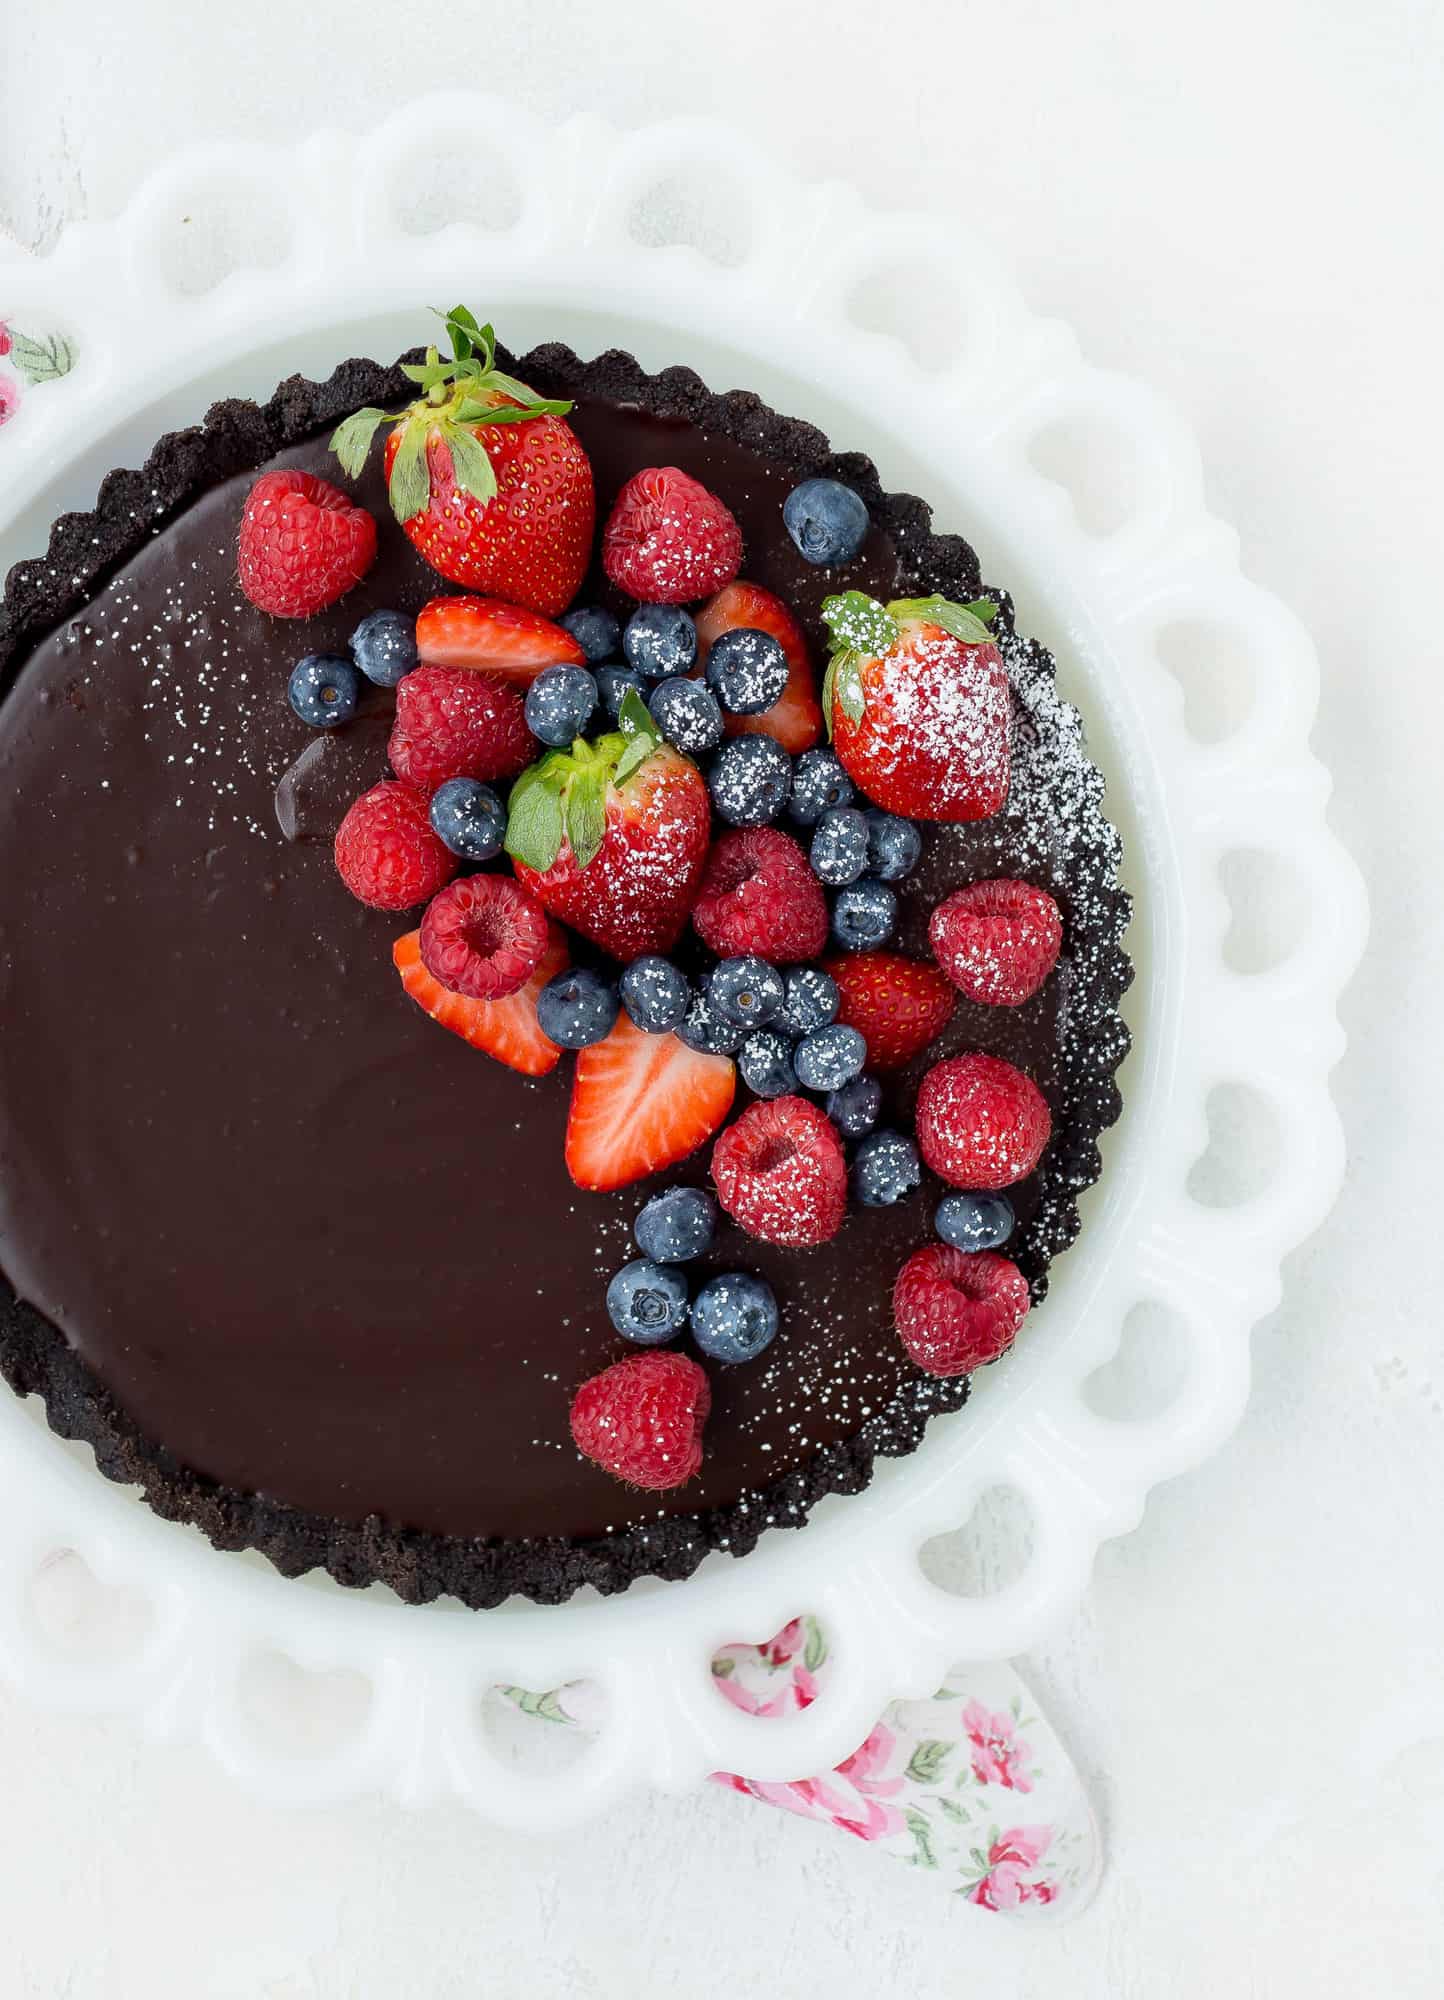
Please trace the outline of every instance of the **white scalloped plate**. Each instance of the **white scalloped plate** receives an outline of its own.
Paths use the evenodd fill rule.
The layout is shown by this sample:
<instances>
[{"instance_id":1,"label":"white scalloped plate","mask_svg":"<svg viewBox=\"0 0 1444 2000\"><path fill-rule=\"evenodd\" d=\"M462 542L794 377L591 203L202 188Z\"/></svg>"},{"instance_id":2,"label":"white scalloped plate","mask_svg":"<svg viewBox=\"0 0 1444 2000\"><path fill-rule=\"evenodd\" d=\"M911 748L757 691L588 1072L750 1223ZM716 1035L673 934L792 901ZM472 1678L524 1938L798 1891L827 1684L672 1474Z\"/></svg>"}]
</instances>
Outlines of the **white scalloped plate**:
<instances>
[{"instance_id":1,"label":"white scalloped plate","mask_svg":"<svg viewBox=\"0 0 1444 2000\"><path fill-rule=\"evenodd\" d=\"M713 1557L688 1583L638 1586L619 1598L474 1613L282 1579L256 1558L226 1555L153 1515L9 1398L0 1401L0 1661L37 1698L140 1714L155 1731L204 1739L234 1774L271 1799L322 1799L377 1787L413 1801L452 1794L509 1823L544 1827L594 1811L632 1783L685 1787L717 1767L782 1778L825 1767L852 1750L890 1697L930 1693L952 1659L1008 1656L1027 1647L1077 1598L1100 1542L1135 1525L1149 1487L1217 1447L1247 1395L1249 1327L1278 1301L1280 1257L1319 1221L1339 1186L1344 1146L1326 1080L1343 1047L1335 1000L1361 949L1366 916L1358 874L1324 824L1329 778L1307 749L1318 671L1309 638L1284 607L1241 577L1234 533L1205 513L1195 444L1153 394L1084 365L1067 330L1032 317L989 257L942 218L869 214L846 188L801 185L730 130L684 121L621 137L590 120L554 132L500 101L455 93L413 104L361 141L321 134L286 156L235 146L185 155L153 179L115 223L72 227L50 258L0 260L0 312L16 327L68 335L79 356L69 376L30 391L4 434L3 563L40 550L54 514L91 503L99 477L226 393L265 393L295 368L321 375L351 352L387 358L416 339L418 307L466 296L492 311L513 347L561 337L585 352L620 343L653 367L684 359L719 389L742 383L875 457L886 486L920 491L1014 591L1022 624L1054 647L1106 774L1138 904L1125 1117L1105 1145L1106 1173L1026 1339L907 1460L882 1464L867 1494L824 1503L801 1533L773 1535L742 1562ZM560 1777L540 1778L494 1756L478 1723L480 1692L497 1681L544 1689L582 1675L604 1684L610 1720L585 1757ZM806 1712L760 1725L717 1697L708 1664L722 1642L764 1638L802 1609L827 1622L837 1665ZM103 1583L142 1593L154 1613L142 1641L122 1658L56 1657L30 1603L36 1571L56 1549L78 1550ZM243 1692L251 1661L273 1651L312 1671L352 1668L371 1684L367 1717L321 1756L298 1757L255 1721ZM1024 1574L993 1597L959 1598L924 1577L917 1551L999 1485L1020 1491L1034 1518ZM1187 1339L1183 1384L1165 1411L1131 1424L1096 1416L1081 1393L1140 1302L1168 1308ZM1220 861L1242 849L1279 860L1307 911L1286 962L1251 976L1229 969ZM1189 1170L1208 1145L1208 1096L1218 1085L1243 1085L1268 1107L1278 1146L1266 1187L1234 1207L1207 1207L1188 1193ZM1197 742L1162 656L1182 629L1202 633L1251 690L1247 713L1221 741ZM855 321L898 266L923 261L945 289L940 366ZM1117 518L1095 535L1029 456L1070 427L1119 475ZM469 222L408 234L400 194L449 154L509 213L494 231ZM253 237L266 268L236 269L204 293L185 291L186 248L223 214ZM644 240L659 211L705 246Z\"/></svg>"}]
</instances>

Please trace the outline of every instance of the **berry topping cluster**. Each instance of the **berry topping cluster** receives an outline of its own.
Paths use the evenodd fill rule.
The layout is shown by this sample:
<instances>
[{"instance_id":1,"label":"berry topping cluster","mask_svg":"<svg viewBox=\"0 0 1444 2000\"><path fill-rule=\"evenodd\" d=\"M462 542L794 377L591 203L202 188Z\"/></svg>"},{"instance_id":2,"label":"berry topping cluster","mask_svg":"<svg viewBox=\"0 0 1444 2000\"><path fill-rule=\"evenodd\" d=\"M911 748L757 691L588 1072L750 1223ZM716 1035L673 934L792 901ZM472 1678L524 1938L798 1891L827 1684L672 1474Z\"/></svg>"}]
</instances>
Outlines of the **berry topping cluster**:
<instances>
[{"instance_id":1,"label":"berry topping cluster","mask_svg":"<svg viewBox=\"0 0 1444 2000\"><path fill-rule=\"evenodd\" d=\"M904 1262L892 1298L899 1338L917 1366L942 1377L964 1373L1005 1351L1029 1306L1028 1283L1004 1251L1016 1228L1006 1191L1033 1174L1052 1134L1051 1110L1036 1082L999 1056L966 1049L919 1068L964 1007L1025 1008L1052 975L1064 943L1062 912L1040 884L986 879L952 890L929 911L930 958L895 949L900 890L923 861L929 825L990 817L1008 798L1010 693L989 605L920 597L882 605L845 581L872 528L863 500L837 480L807 479L786 498L783 523L805 561L845 572L822 610L833 644L820 698L805 632L783 601L743 576L744 537L725 501L673 466L642 469L621 488L599 540L611 606L572 603L594 555L592 471L565 414L498 369L493 333L460 307L446 318L453 351L408 369L418 398L401 416L363 410L332 441L353 477L383 424L391 507L422 556L467 593L437 596L413 619L382 609L358 624L347 657L305 654L286 691L299 720L322 731L346 726L373 685L395 691L388 771L348 811L335 838L336 870L351 893L374 910L423 912L392 953L405 992L440 1025L525 1076L544 1076L576 1052L564 1158L577 1188L603 1195L665 1172L709 1145L712 1187L674 1186L644 1202L634 1226L639 1253L606 1286L610 1325L635 1349L577 1390L570 1418L576 1447L613 1475L647 1491L676 1487L698 1471L711 1393L702 1363L670 1344L687 1337L706 1362L734 1367L760 1354L779 1333L779 1306L767 1283L729 1261L745 1238L806 1253L870 1210L906 1203L934 1176L934 1236ZM251 493L240 529L241 586L263 610L301 618L335 601L374 560L377 524L338 489L300 474L264 474Z\"/></svg>"}]
</instances>

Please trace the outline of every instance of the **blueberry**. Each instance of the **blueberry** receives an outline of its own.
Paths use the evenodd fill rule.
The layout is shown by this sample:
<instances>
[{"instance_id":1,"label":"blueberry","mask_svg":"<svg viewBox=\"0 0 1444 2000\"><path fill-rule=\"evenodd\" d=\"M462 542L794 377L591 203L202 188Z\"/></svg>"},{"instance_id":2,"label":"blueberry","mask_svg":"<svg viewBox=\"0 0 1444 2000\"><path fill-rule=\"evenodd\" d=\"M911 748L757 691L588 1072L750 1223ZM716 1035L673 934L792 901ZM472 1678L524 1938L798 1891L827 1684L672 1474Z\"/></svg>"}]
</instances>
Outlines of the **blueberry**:
<instances>
[{"instance_id":1,"label":"blueberry","mask_svg":"<svg viewBox=\"0 0 1444 2000\"><path fill-rule=\"evenodd\" d=\"M706 1190L690 1187L675 1187L650 1199L640 1211L634 1226L635 1240L645 1256L660 1264L682 1264L702 1256L711 1246L717 1221L717 1202Z\"/></svg>"},{"instance_id":2,"label":"blueberry","mask_svg":"<svg viewBox=\"0 0 1444 2000\"><path fill-rule=\"evenodd\" d=\"M606 1299L608 1313L616 1330L635 1343L649 1346L663 1343L682 1328L688 1318L688 1285L679 1272L645 1258L632 1261L615 1274L608 1285Z\"/></svg>"},{"instance_id":3,"label":"blueberry","mask_svg":"<svg viewBox=\"0 0 1444 2000\"><path fill-rule=\"evenodd\" d=\"M864 815L868 831L867 864L869 871L880 881L891 882L905 878L917 864L922 852L922 836L917 826L909 820L870 807Z\"/></svg>"},{"instance_id":4,"label":"blueberry","mask_svg":"<svg viewBox=\"0 0 1444 2000\"><path fill-rule=\"evenodd\" d=\"M451 852L468 861L481 862L494 858L502 849L507 826L507 811L493 787L470 778L459 777L443 782L432 796L429 812L432 828Z\"/></svg>"},{"instance_id":5,"label":"blueberry","mask_svg":"<svg viewBox=\"0 0 1444 2000\"><path fill-rule=\"evenodd\" d=\"M379 610L368 615L353 632L350 643L355 664L368 680L380 686L393 687L418 664L414 618L393 610Z\"/></svg>"},{"instance_id":6,"label":"blueberry","mask_svg":"<svg viewBox=\"0 0 1444 2000\"><path fill-rule=\"evenodd\" d=\"M290 675L287 692L291 707L302 722L316 728L331 729L350 721L356 713L361 687L360 676L350 660L331 656L307 655L298 662Z\"/></svg>"},{"instance_id":7,"label":"blueberry","mask_svg":"<svg viewBox=\"0 0 1444 2000\"><path fill-rule=\"evenodd\" d=\"M714 760L708 781L713 803L720 818L734 826L760 826L775 820L787 797L791 774L791 760L782 746L767 734L746 734L727 742Z\"/></svg>"},{"instance_id":8,"label":"blueberry","mask_svg":"<svg viewBox=\"0 0 1444 2000\"><path fill-rule=\"evenodd\" d=\"M632 689L645 701L645 684L641 676L632 668L617 664L607 664L597 668L594 673L600 699L609 717L614 721L618 718L621 702L627 689Z\"/></svg>"},{"instance_id":9,"label":"blueberry","mask_svg":"<svg viewBox=\"0 0 1444 2000\"><path fill-rule=\"evenodd\" d=\"M937 1206L934 1220L938 1235L947 1243L965 1253L997 1249L1011 1237L1015 1220L1011 1203L1003 1196L956 1192L944 1196Z\"/></svg>"},{"instance_id":10,"label":"blueberry","mask_svg":"<svg viewBox=\"0 0 1444 2000\"><path fill-rule=\"evenodd\" d=\"M705 991L694 995L682 1021L674 1032L686 1045L700 1052L734 1056L741 1044L745 1030L723 1019L712 1007Z\"/></svg>"},{"instance_id":11,"label":"blueberry","mask_svg":"<svg viewBox=\"0 0 1444 2000\"><path fill-rule=\"evenodd\" d=\"M735 714L758 714L770 709L782 695L788 680L788 660L779 642L770 634L756 628L737 628L722 633L710 646L704 677L724 708Z\"/></svg>"},{"instance_id":12,"label":"blueberry","mask_svg":"<svg viewBox=\"0 0 1444 2000\"><path fill-rule=\"evenodd\" d=\"M586 606L574 609L563 615L558 622L580 644L588 665L598 665L614 658L621 644L621 628L615 616L601 607Z\"/></svg>"},{"instance_id":13,"label":"blueberry","mask_svg":"<svg viewBox=\"0 0 1444 2000\"><path fill-rule=\"evenodd\" d=\"M844 1138L860 1139L873 1128L880 1113L882 1102L882 1088L877 1078L862 1073L828 1095L825 1106L828 1115Z\"/></svg>"},{"instance_id":14,"label":"blueberry","mask_svg":"<svg viewBox=\"0 0 1444 2000\"><path fill-rule=\"evenodd\" d=\"M762 1029L748 1035L737 1055L738 1066L744 1081L757 1097L768 1099L796 1091L798 1081L792 1058L792 1046L786 1035L772 1029Z\"/></svg>"},{"instance_id":15,"label":"blueberry","mask_svg":"<svg viewBox=\"0 0 1444 2000\"><path fill-rule=\"evenodd\" d=\"M834 1091L860 1074L866 1061L867 1050L864 1038L857 1029L839 1024L812 1031L797 1043L793 1058L799 1082L807 1089L820 1092Z\"/></svg>"},{"instance_id":16,"label":"blueberry","mask_svg":"<svg viewBox=\"0 0 1444 2000\"><path fill-rule=\"evenodd\" d=\"M648 706L655 721L665 737L680 750L695 755L715 748L723 738L723 718L714 696L703 684L684 677L671 677L659 683L651 694Z\"/></svg>"},{"instance_id":17,"label":"blueberry","mask_svg":"<svg viewBox=\"0 0 1444 2000\"><path fill-rule=\"evenodd\" d=\"M581 1049L604 1038L616 1021L619 1005L617 989L594 971L584 967L572 967L556 975L543 988L537 1000L537 1019L543 1033L562 1048Z\"/></svg>"},{"instance_id":18,"label":"blueberry","mask_svg":"<svg viewBox=\"0 0 1444 2000\"><path fill-rule=\"evenodd\" d=\"M658 680L687 673L695 665L697 648L696 628L690 615L678 605L641 605L630 619L623 634L622 645L627 662L646 679Z\"/></svg>"},{"instance_id":19,"label":"blueberry","mask_svg":"<svg viewBox=\"0 0 1444 2000\"><path fill-rule=\"evenodd\" d=\"M854 788L835 752L826 748L812 748L800 754L793 771L789 812L792 819L800 825L814 826L827 810L849 806L854 798Z\"/></svg>"},{"instance_id":20,"label":"blueberry","mask_svg":"<svg viewBox=\"0 0 1444 2000\"><path fill-rule=\"evenodd\" d=\"M812 478L795 487L784 502L783 517L787 532L804 559L812 564L834 566L855 558L867 536L870 518L866 505L854 490L833 479Z\"/></svg>"},{"instance_id":21,"label":"blueberry","mask_svg":"<svg viewBox=\"0 0 1444 2000\"><path fill-rule=\"evenodd\" d=\"M813 873L825 884L832 887L843 887L856 881L865 872L868 855L868 825L863 813L853 808L833 808L824 813L818 823L810 847L810 863Z\"/></svg>"},{"instance_id":22,"label":"blueberry","mask_svg":"<svg viewBox=\"0 0 1444 2000\"><path fill-rule=\"evenodd\" d=\"M685 1016L692 996L690 984L684 974L663 956L648 953L632 961L623 971L620 981L620 997L634 1025L646 1033L665 1033L676 1029Z\"/></svg>"},{"instance_id":23,"label":"blueberry","mask_svg":"<svg viewBox=\"0 0 1444 2000\"><path fill-rule=\"evenodd\" d=\"M748 1273L724 1273L709 1280L699 1291L691 1307L692 1335L704 1355L723 1363L742 1363L755 1357L769 1345L778 1330L778 1311L774 1293L764 1281Z\"/></svg>"},{"instance_id":24,"label":"blueberry","mask_svg":"<svg viewBox=\"0 0 1444 2000\"><path fill-rule=\"evenodd\" d=\"M851 1176L853 1194L862 1205L873 1207L891 1206L921 1184L921 1168L917 1148L911 1139L893 1129L871 1132L858 1143L853 1162Z\"/></svg>"},{"instance_id":25,"label":"blueberry","mask_svg":"<svg viewBox=\"0 0 1444 2000\"><path fill-rule=\"evenodd\" d=\"M567 664L558 664L543 668L528 690L525 698L525 720L532 734L550 747L569 747L575 739L583 735L596 708L598 697L597 681L587 668Z\"/></svg>"},{"instance_id":26,"label":"blueberry","mask_svg":"<svg viewBox=\"0 0 1444 2000\"><path fill-rule=\"evenodd\" d=\"M790 968L785 977L785 998L778 1024L795 1036L800 1036L829 1025L836 1017L840 1003L839 989L830 975L814 965Z\"/></svg>"},{"instance_id":27,"label":"blueberry","mask_svg":"<svg viewBox=\"0 0 1444 2000\"><path fill-rule=\"evenodd\" d=\"M761 1027L771 1021L782 1008L785 992L782 974L755 954L724 959L711 975L707 985L709 1004L724 1020L746 1028Z\"/></svg>"},{"instance_id":28,"label":"blueberry","mask_svg":"<svg viewBox=\"0 0 1444 2000\"><path fill-rule=\"evenodd\" d=\"M836 941L846 949L856 951L872 949L882 945L891 937L896 923L897 897L891 888L871 877L864 878L839 890L833 904L832 929Z\"/></svg>"}]
</instances>

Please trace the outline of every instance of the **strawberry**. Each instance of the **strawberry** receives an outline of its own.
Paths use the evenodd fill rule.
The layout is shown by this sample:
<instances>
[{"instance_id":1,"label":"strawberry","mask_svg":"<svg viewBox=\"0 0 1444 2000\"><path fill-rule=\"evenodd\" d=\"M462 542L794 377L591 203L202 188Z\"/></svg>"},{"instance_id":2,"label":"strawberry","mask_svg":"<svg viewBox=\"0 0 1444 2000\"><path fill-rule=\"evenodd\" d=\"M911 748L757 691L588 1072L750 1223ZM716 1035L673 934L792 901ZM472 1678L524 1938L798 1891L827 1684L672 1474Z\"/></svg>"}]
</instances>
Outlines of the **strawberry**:
<instances>
[{"instance_id":1,"label":"strawberry","mask_svg":"<svg viewBox=\"0 0 1444 2000\"><path fill-rule=\"evenodd\" d=\"M618 493L602 536L602 564L609 579L638 602L677 604L693 603L732 581L740 569L743 546L741 532L732 513L716 495L678 467L647 467L630 478Z\"/></svg>"},{"instance_id":2,"label":"strawberry","mask_svg":"<svg viewBox=\"0 0 1444 2000\"><path fill-rule=\"evenodd\" d=\"M522 774L511 791L506 846L518 880L554 915L622 961L672 948L687 921L706 859L710 826L710 800L698 767L663 741L639 696L629 688L621 705L618 732L552 751Z\"/></svg>"},{"instance_id":3,"label":"strawberry","mask_svg":"<svg viewBox=\"0 0 1444 2000\"><path fill-rule=\"evenodd\" d=\"M457 669L477 669L526 689L547 664L586 664L583 649L570 633L539 614L493 597L469 596L439 596L423 607L416 620L416 646L421 662Z\"/></svg>"},{"instance_id":4,"label":"strawberry","mask_svg":"<svg viewBox=\"0 0 1444 2000\"><path fill-rule=\"evenodd\" d=\"M995 609L986 601L962 607L940 597L896 601L885 607L861 592L851 591L825 599L821 612L832 631L832 659L824 682L823 705L839 758L855 784L883 809L914 820L967 821L988 817L1001 809L1007 798L1010 764L1010 694L1001 656L984 621Z\"/></svg>"},{"instance_id":5,"label":"strawberry","mask_svg":"<svg viewBox=\"0 0 1444 2000\"><path fill-rule=\"evenodd\" d=\"M551 925L547 948L526 986L503 998L488 1000L463 997L443 987L427 969L421 956L421 932L413 931L395 941L392 958L407 994L435 1020L471 1045L529 1077L546 1075L556 1067L562 1052L542 1031L537 1020L537 998L544 985L567 965L570 959L561 929Z\"/></svg>"},{"instance_id":6,"label":"strawberry","mask_svg":"<svg viewBox=\"0 0 1444 2000\"><path fill-rule=\"evenodd\" d=\"M824 970L836 981L841 999L836 1021L861 1032L867 1044L869 1069L884 1071L901 1069L935 1040L952 1016L956 995L947 979L936 967L891 951L879 951L841 954L824 961Z\"/></svg>"},{"instance_id":7,"label":"strawberry","mask_svg":"<svg viewBox=\"0 0 1444 2000\"><path fill-rule=\"evenodd\" d=\"M727 716L726 733L769 733L794 757L817 742L822 732L823 714L818 702L815 677L805 636L793 614L779 598L759 585L740 579L724 587L704 605L696 617L699 671L704 667L712 643L725 632L741 628L762 630L778 641L788 660L789 678L783 694L773 706L760 714Z\"/></svg>"},{"instance_id":8,"label":"strawberry","mask_svg":"<svg viewBox=\"0 0 1444 2000\"><path fill-rule=\"evenodd\" d=\"M445 317L454 357L443 361L432 346L424 364L402 367L422 394L399 415L368 407L351 415L332 436L331 447L352 477L358 475L380 425L390 423L384 462L392 509L421 556L448 580L554 615L570 603L588 566L596 513L591 463L564 418L572 403L544 400L495 366L495 334L461 306Z\"/></svg>"},{"instance_id":9,"label":"strawberry","mask_svg":"<svg viewBox=\"0 0 1444 2000\"><path fill-rule=\"evenodd\" d=\"M606 1037L578 1053L565 1146L567 1168L577 1186L596 1191L617 1189L678 1163L702 1146L720 1127L733 1104L736 1068L728 1058L691 1049L673 1034L649 1034L635 1027L624 1011Z\"/></svg>"},{"instance_id":10,"label":"strawberry","mask_svg":"<svg viewBox=\"0 0 1444 2000\"><path fill-rule=\"evenodd\" d=\"M370 569L376 557L377 533L375 519L339 489L309 473L289 470L268 472L256 480L247 497L238 538L238 576L243 593L261 610L282 617L309 617L343 597Z\"/></svg>"}]
</instances>

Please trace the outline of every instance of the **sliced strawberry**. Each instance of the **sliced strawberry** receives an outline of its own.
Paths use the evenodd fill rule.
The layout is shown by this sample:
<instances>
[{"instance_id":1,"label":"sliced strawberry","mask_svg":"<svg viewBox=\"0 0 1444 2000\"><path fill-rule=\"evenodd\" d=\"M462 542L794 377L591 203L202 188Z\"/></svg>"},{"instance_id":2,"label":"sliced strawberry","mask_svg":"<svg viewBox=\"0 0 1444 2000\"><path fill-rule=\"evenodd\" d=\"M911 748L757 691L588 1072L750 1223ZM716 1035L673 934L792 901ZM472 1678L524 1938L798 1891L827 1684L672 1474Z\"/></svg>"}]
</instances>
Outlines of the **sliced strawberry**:
<instances>
[{"instance_id":1,"label":"sliced strawberry","mask_svg":"<svg viewBox=\"0 0 1444 2000\"><path fill-rule=\"evenodd\" d=\"M518 880L555 916L625 963L644 953L669 951L687 922L706 860L711 820L707 786L696 766L660 738L650 714L633 690L626 691L617 732L551 752L522 774L511 792L506 844Z\"/></svg>"},{"instance_id":2,"label":"sliced strawberry","mask_svg":"<svg viewBox=\"0 0 1444 2000\"><path fill-rule=\"evenodd\" d=\"M624 1012L604 1040L579 1051L564 1152L568 1169L577 1186L596 1191L617 1189L678 1163L700 1148L721 1126L733 1104L736 1068L728 1058L691 1049L672 1034L648 1034L635 1027Z\"/></svg>"},{"instance_id":3,"label":"sliced strawberry","mask_svg":"<svg viewBox=\"0 0 1444 2000\"><path fill-rule=\"evenodd\" d=\"M403 935L393 945L393 959L407 993L434 1020L478 1049L525 1075L543 1076L555 1069L562 1051L542 1032L537 1019L537 998L543 986L569 963L569 954L562 931L553 924L544 956L526 986L506 997L490 1001L468 998L450 991L436 980L422 961L419 930Z\"/></svg>"},{"instance_id":4,"label":"sliced strawberry","mask_svg":"<svg viewBox=\"0 0 1444 2000\"><path fill-rule=\"evenodd\" d=\"M888 1071L903 1067L935 1040L952 1016L957 996L947 977L935 966L888 950L840 954L824 961L824 968L839 985L838 1023L858 1029L867 1043L869 1069Z\"/></svg>"},{"instance_id":5,"label":"sliced strawberry","mask_svg":"<svg viewBox=\"0 0 1444 2000\"><path fill-rule=\"evenodd\" d=\"M764 630L781 644L789 665L789 681L779 701L761 714L728 716L726 723L727 734L765 733L774 737L794 756L815 744L821 736L823 718L805 635L791 612L779 598L759 585L740 579L723 588L697 613L698 669L703 668L712 643L725 632L743 628Z\"/></svg>"},{"instance_id":6,"label":"sliced strawberry","mask_svg":"<svg viewBox=\"0 0 1444 2000\"><path fill-rule=\"evenodd\" d=\"M431 600L419 614L415 625L419 660L432 665L481 670L524 687L529 685L545 666L555 663L585 665L584 651L568 631L535 612L490 596L442 596Z\"/></svg>"}]
</instances>

